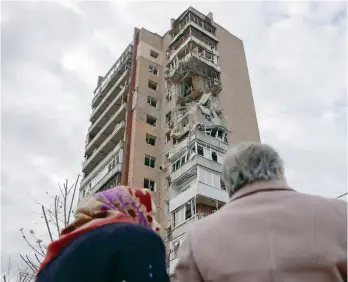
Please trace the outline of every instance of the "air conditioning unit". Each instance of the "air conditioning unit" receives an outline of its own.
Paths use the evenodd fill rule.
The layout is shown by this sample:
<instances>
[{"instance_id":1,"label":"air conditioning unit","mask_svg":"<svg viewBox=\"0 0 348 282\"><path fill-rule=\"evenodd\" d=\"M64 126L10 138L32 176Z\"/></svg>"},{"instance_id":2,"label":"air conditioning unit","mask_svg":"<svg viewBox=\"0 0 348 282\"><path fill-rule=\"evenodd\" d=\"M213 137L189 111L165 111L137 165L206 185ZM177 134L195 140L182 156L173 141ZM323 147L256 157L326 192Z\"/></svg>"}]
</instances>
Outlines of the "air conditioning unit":
<instances>
[{"instance_id":1,"label":"air conditioning unit","mask_svg":"<svg viewBox=\"0 0 348 282\"><path fill-rule=\"evenodd\" d=\"M166 172L167 171L167 167L164 165L160 165L159 168L161 171Z\"/></svg>"}]
</instances>

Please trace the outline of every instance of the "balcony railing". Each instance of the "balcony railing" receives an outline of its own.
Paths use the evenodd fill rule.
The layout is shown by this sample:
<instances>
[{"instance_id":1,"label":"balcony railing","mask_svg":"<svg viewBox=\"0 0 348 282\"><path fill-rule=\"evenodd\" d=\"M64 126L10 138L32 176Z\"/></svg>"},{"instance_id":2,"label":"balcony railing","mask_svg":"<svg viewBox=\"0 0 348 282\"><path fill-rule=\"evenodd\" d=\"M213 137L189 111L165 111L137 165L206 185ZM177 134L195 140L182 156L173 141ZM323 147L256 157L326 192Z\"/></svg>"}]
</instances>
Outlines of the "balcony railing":
<instances>
[{"instance_id":1,"label":"balcony railing","mask_svg":"<svg viewBox=\"0 0 348 282\"><path fill-rule=\"evenodd\" d=\"M198 181L192 185L187 189L176 196L169 201L169 211L172 212L193 198L198 195L200 195L204 197L216 200L226 203L229 199L228 194L225 190L208 185Z\"/></svg>"},{"instance_id":2,"label":"balcony railing","mask_svg":"<svg viewBox=\"0 0 348 282\"><path fill-rule=\"evenodd\" d=\"M103 79L103 81L97 87L94 91L95 95L92 101L92 106L97 106L98 102L102 99L104 94L105 94L105 89L108 84L119 72L122 68L122 67L126 66L129 60L131 60L132 49L132 45L130 44L108 72Z\"/></svg>"},{"instance_id":3,"label":"balcony railing","mask_svg":"<svg viewBox=\"0 0 348 282\"><path fill-rule=\"evenodd\" d=\"M86 147L86 155L90 154L93 149L94 148L99 146L105 139L108 134L107 134L113 125L114 122L119 122L124 119L124 116L120 114L125 112L127 108L126 103L123 103L119 109L115 112L105 124L94 138L90 141Z\"/></svg>"},{"instance_id":4,"label":"balcony railing","mask_svg":"<svg viewBox=\"0 0 348 282\"><path fill-rule=\"evenodd\" d=\"M80 190L82 190L87 184L93 180L95 176L99 173L112 158L116 156L123 147L123 141L121 140L111 152L96 166L92 172L88 174L88 176L83 179L80 184Z\"/></svg>"},{"instance_id":5,"label":"balcony railing","mask_svg":"<svg viewBox=\"0 0 348 282\"><path fill-rule=\"evenodd\" d=\"M215 55L213 56L218 56L219 54L216 48L216 42L203 35L191 28L189 28L189 29L172 47L172 51L170 52L170 56L168 61L171 62L178 53L191 41L192 41L208 50L213 51L211 52Z\"/></svg>"},{"instance_id":6,"label":"balcony railing","mask_svg":"<svg viewBox=\"0 0 348 282\"><path fill-rule=\"evenodd\" d=\"M169 47L175 43L178 39L180 37L185 33L186 29L190 26L194 27L212 39L217 42L219 42L218 41L217 37L205 29L201 26L194 22L190 20L185 25L173 38L170 43Z\"/></svg>"},{"instance_id":7,"label":"balcony railing","mask_svg":"<svg viewBox=\"0 0 348 282\"><path fill-rule=\"evenodd\" d=\"M112 144L117 143L123 138L125 123L124 121L123 121L118 124L117 124L112 132L104 141L92 154L84 163L83 166L83 172L90 173L100 162L103 158L108 152L108 147L112 146ZM104 148L107 152L107 153L103 153Z\"/></svg>"},{"instance_id":8,"label":"balcony railing","mask_svg":"<svg viewBox=\"0 0 348 282\"><path fill-rule=\"evenodd\" d=\"M202 141L207 144L214 146L212 147L220 148L225 151L227 151L229 146L228 145L228 144L216 138L210 136L201 131L197 130L192 133L185 139L181 142L175 145L169 152L168 158L170 159L173 157L182 150L185 149L196 140L198 140Z\"/></svg>"},{"instance_id":9,"label":"balcony railing","mask_svg":"<svg viewBox=\"0 0 348 282\"><path fill-rule=\"evenodd\" d=\"M111 114L111 112L116 110L116 108L118 112L123 107L121 106L118 110L117 107L118 105L122 103L122 97L124 94L126 90L126 88L123 88L118 94L114 100L110 103L104 111L94 123L89 127L88 134L94 134L98 133L96 132L101 126L101 125L105 123L105 119L107 119L107 116Z\"/></svg>"},{"instance_id":10,"label":"balcony railing","mask_svg":"<svg viewBox=\"0 0 348 282\"><path fill-rule=\"evenodd\" d=\"M118 80L108 92L107 94L102 100L97 107L92 110L91 118L90 121L93 122L97 120L99 116L98 113L100 113L102 114L107 106L107 101L112 100L113 100L115 96L119 96L119 93L125 88L124 84L120 92L117 94L116 94L115 89L117 87L121 87L121 82L127 77L128 77L129 72L127 69Z\"/></svg>"}]
</instances>

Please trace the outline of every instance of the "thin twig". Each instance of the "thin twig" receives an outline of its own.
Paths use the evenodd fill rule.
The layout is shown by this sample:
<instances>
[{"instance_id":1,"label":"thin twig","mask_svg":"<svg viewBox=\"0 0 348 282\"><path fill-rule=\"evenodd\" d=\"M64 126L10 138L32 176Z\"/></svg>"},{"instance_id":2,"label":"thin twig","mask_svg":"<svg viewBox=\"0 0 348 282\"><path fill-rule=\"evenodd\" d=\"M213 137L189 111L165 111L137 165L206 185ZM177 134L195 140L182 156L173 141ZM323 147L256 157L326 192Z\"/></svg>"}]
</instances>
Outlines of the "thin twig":
<instances>
[{"instance_id":1,"label":"thin twig","mask_svg":"<svg viewBox=\"0 0 348 282\"><path fill-rule=\"evenodd\" d=\"M74 203L75 194L77 189L77 185L79 180L80 175L78 175L78 176L75 183L74 187L73 194L70 205L68 216L68 223L70 222L70 218L72 209L73 201Z\"/></svg>"},{"instance_id":2,"label":"thin twig","mask_svg":"<svg viewBox=\"0 0 348 282\"><path fill-rule=\"evenodd\" d=\"M47 229L48 230L51 241L52 242L53 242L53 238L52 235L47 219L44 207L42 205L42 210L44 217Z\"/></svg>"},{"instance_id":3,"label":"thin twig","mask_svg":"<svg viewBox=\"0 0 348 282\"><path fill-rule=\"evenodd\" d=\"M57 195L55 198L55 206L54 211L56 220L56 224L58 235L60 234L60 230L58 220L58 208Z\"/></svg>"},{"instance_id":4,"label":"thin twig","mask_svg":"<svg viewBox=\"0 0 348 282\"><path fill-rule=\"evenodd\" d=\"M35 252L44 257L44 254L43 254L34 247L27 239L23 231L21 229L21 232L23 236L22 236L26 242Z\"/></svg>"},{"instance_id":5,"label":"thin twig","mask_svg":"<svg viewBox=\"0 0 348 282\"><path fill-rule=\"evenodd\" d=\"M36 271L24 258L20 253L21 260L22 259L29 268L35 273L36 273Z\"/></svg>"}]
</instances>

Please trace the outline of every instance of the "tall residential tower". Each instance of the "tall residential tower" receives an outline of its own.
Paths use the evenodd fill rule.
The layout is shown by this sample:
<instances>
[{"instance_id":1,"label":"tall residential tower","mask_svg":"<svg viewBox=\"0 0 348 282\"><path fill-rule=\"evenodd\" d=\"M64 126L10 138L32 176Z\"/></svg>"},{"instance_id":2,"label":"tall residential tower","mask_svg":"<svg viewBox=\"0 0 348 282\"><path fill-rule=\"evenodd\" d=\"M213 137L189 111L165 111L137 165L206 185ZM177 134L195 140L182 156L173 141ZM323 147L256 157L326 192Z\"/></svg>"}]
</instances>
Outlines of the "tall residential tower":
<instances>
[{"instance_id":1,"label":"tall residential tower","mask_svg":"<svg viewBox=\"0 0 348 282\"><path fill-rule=\"evenodd\" d=\"M193 222L214 212L229 200L219 174L223 156L230 145L243 141L260 141L259 133L244 50L242 41L214 22L212 14L204 15L191 7L175 19L171 19L171 29L163 37L144 29L135 29L132 42L104 77L99 77L92 104L91 124L86 138L85 159L82 170L84 175L80 188L80 201L87 196L120 184L147 188L153 191L158 213L157 218L164 228L162 235L168 248L168 259L169 273L173 272L177 260L176 255L179 246Z\"/></svg>"}]
</instances>

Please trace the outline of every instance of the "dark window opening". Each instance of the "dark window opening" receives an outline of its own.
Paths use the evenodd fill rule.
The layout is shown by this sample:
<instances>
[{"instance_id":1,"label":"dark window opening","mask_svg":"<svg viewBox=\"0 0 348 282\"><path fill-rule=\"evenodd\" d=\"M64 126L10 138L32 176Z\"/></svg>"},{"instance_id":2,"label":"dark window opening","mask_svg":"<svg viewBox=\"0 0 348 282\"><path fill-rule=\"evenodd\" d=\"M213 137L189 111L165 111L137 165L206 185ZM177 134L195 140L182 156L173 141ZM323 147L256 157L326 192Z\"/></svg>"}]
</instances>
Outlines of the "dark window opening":
<instances>
[{"instance_id":1,"label":"dark window opening","mask_svg":"<svg viewBox=\"0 0 348 282\"><path fill-rule=\"evenodd\" d=\"M150 56L154 58L158 58L159 55L160 54L152 50L150 52Z\"/></svg>"},{"instance_id":2,"label":"dark window opening","mask_svg":"<svg viewBox=\"0 0 348 282\"><path fill-rule=\"evenodd\" d=\"M151 125L155 127L156 125L156 118L155 118L151 116L147 115L146 122L150 125Z\"/></svg>"},{"instance_id":3,"label":"dark window opening","mask_svg":"<svg viewBox=\"0 0 348 282\"><path fill-rule=\"evenodd\" d=\"M203 147L198 145L197 147L197 151L198 155L204 156L204 152Z\"/></svg>"},{"instance_id":4,"label":"dark window opening","mask_svg":"<svg viewBox=\"0 0 348 282\"><path fill-rule=\"evenodd\" d=\"M155 82L151 80L149 80L148 83L148 87L153 90L157 90L158 88L158 84Z\"/></svg>"},{"instance_id":5,"label":"dark window opening","mask_svg":"<svg viewBox=\"0 0 348 282\"><path fill-rule=\"evenodd\" d=\"M213 151L211 154L212 158L213 161L217 162L217 153Z\"/></svg>"},{"instance_id":6,"label":"dark window opening","mask_svg":"<svg viewBox=\"0 0 348 282\"><path fill-rule=\"evenodd\" d=\"M155 168L155 162L156 158L146 155L145 158L145 163L144 161L145 166L152 167L150 168Z\"/></svg>"},{"instance_id":7,"label":"dark window opening","mask_svg":"<svg viewBox=\"0 0 348 282\"><path fill-rule=\"evenodd\" d=\"M170 122L171 120L171 111L167 113L165 117L166 123Z\"/></svg>"},{"instance_id":8,"label":"dark window opening","mask_svg":"<svg viewBox=\"0 0 348 282\"><path fill-rule=\"evenodd\" d=\"M154 192L155 192L155 181L147 179L144 179L144 188L148 189Z\"/></svg>"},{"instance_id":9,"label":"dark window opening","mask_svg":"<svg viewBox=\"0 0 348 282\"><path fill-rule=\"evenodd\" d=\"M146 143L150 145L155 146L156 138L157 137L147 134L146 135Z\"/></svg>"}]
</instances>

